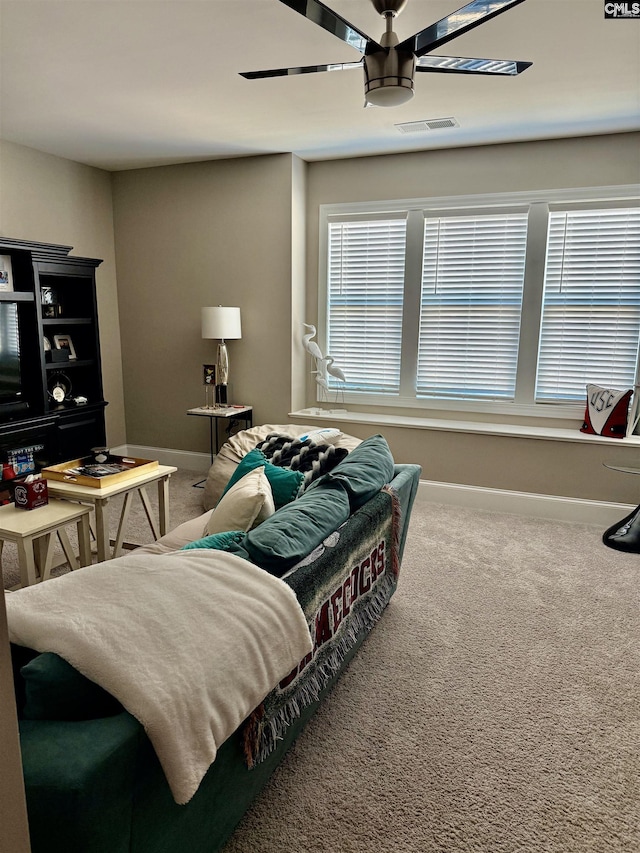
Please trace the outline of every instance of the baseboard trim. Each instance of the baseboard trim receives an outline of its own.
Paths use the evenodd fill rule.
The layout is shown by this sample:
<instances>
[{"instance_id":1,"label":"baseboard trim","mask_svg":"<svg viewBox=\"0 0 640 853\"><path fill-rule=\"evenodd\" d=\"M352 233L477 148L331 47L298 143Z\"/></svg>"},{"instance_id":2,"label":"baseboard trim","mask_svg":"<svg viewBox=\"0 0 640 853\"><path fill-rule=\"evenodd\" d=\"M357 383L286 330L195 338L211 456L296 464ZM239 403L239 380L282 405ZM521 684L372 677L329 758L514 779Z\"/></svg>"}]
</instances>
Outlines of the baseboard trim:
<instances>
[{"instance_id":1,"label":"baseboard trim","mask_svg":"<svg viewBox=\"0 0 640 853\"><path fill-rule=\"evenodd\" d=\"M211 464L210 454L139 445L127 444L111 448L111 452L118 455L126 455L138 458L158 460L162 465L169 465L200 473L207 472Z\"/></svg>"},{"instance_id":2,"label":"baseboard trim","mask_svg":"<svg viewBox=\"0 0 640 853\"><path fill-rule=\"evenodd\" d=\"M605 529L628 514L635 507L625 504L588 500L566 497L495 489L425 480L420 480L419 498L429 502L496 512L577 523L598 525ZM205 473L210 466L210 454L139 445L128 444L111 448L113 453L149 459L157 459L161 464L170 465L190 471Z\"/></svg>"},{"instance_id":3,"label":"baseboard trim","mask_svg":"<svg viewBox=\"0 0 640 853\"><path fill-rule=\"evenodd\" d=\"M580 499L568 497L529 493L423 480L421 480L418 494L422 500L456 506L568 522L599 525L604 529L618 521L634 509L633 505Z\"/></svg>"}]
</instances>

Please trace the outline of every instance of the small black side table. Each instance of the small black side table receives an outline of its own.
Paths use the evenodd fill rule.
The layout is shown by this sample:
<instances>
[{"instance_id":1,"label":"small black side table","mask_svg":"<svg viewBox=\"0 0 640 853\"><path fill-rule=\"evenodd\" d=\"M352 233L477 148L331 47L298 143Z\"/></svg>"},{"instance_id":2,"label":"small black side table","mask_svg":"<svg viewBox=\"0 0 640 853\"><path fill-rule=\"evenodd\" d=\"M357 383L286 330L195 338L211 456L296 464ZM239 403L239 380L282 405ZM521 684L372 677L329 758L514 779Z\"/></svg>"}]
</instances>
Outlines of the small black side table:
<instances>
[{"instance_id":1,"label":"small black side table","mask_svg":"<svg viewBox=\"0 0 640 853\"><path fill-rule=\"evenodd\" d=\"M200 407L189 409L186 415L205 417L210 418L210 454L211 464L213 463L214 455L214 433L215 435L215 455L219 450L218 420L227 421L226 437L229 437L235 423L239 421L243 422L244 428L248 428L252 426L252 406L229 406L221 407Z\"/></svg>"},{"instance_id":2,"label":"small black side table","mask_svg":"<svg viewBox=\"0 0 640 853\"><path fill-rule=\"evenodd\" d=\"M627 516L607 529L604 533L602 539L603 543L610 548L631 553L640 553L640 505ZM640 474L640 468L603 463L606 468L624 473Z\"/></svg>"}]
</instances>

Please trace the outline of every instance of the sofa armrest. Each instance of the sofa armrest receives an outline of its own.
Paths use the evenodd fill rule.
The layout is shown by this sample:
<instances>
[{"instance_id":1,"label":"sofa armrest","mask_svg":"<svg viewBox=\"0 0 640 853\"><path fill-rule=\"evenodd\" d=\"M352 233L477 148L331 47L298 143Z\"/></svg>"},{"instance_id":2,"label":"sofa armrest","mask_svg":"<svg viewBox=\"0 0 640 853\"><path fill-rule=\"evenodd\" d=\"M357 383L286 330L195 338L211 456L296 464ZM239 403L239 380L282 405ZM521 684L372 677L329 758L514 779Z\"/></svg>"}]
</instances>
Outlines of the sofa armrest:
<instances>
[{"instance_id":1,"label":"sofa armrest","mask_svg":"<svg viewBox=\"0 0 640 853\"><path fill-rule=\"evenodd\" d=\"M134 779L140 739L144 734L141 725L127 712L111 717L75 722L20 720L20 734L32 853L129 853L132 813Z\"/></svg>"},{"instance_id":2,"label":"sofa armrest","mask_svg":"<svg viewBox=\"0 0 640 853\"><path fill-rule=\"evenodd\" d=\"M399 558L402 559L413 504L417 493L422 467L415 464L395 464L394 469L394 477L389 485L395 490L399 497L402 512L399 548Z\"/></svg>"}]
</instances>

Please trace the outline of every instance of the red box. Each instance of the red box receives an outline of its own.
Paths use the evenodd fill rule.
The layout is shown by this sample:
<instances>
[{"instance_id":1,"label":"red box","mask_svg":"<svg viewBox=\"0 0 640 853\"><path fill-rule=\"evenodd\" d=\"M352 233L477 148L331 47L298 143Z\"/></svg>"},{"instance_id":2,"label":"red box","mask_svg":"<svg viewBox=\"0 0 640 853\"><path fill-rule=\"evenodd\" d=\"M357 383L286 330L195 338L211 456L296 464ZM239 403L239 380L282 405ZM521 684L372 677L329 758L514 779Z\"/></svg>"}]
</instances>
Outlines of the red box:
<instances>
[{"instance_id":1,"label":"red box","mask_svg":"<svg viewBox=\"0 0 640 853\"><path fill-rule=\"evenodd\" d=\"M14 481L14 496L15 506L29 510L43 506L48 504L48 490L47 481L43 478L39 478L27 483L24 479Z\"/></svg>"}]
</instances>

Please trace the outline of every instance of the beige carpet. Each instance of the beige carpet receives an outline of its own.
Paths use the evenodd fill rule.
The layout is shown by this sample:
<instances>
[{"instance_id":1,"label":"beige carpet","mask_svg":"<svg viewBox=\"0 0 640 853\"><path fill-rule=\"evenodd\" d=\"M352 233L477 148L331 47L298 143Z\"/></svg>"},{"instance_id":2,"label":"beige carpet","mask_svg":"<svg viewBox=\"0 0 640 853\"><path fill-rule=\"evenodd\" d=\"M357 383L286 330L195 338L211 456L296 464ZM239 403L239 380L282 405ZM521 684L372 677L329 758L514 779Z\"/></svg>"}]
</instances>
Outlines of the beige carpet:
<instances>
[{"instance_id":1,"label":"beige carpet","mask_svg":"<svg viewBox=\"0 0 640 853\"><path fill-rule=\"evenodd\" d=\"M414 511L398 591L379 624L225 847L226 853L620 853L640 852L640 556L622 554L603 547L598 528L456 509L418 501ZM181 471L170 481L173 524L198 513L202 492L190 486L200 475ZM138 541L150 541L141 511L132 520ZM12 574L10 554L5 561L5 584Z\"/></svg>"},{"instance_id":2,"label":"beige carpet","mask_svg":"<svg viewBox=\"0 0 640 853\"><path fill-rule=\"evenodd\" d=\"M225 848L225 853L539 853L638 853L640 849L640 557L614 552L600 544L600 529L443 507L420 502L414 512L398 590L382 620Z\"/></svg>"}]
</instances>

